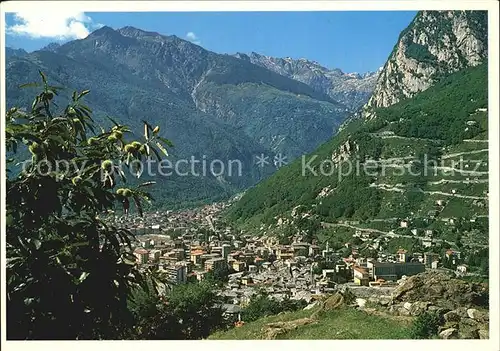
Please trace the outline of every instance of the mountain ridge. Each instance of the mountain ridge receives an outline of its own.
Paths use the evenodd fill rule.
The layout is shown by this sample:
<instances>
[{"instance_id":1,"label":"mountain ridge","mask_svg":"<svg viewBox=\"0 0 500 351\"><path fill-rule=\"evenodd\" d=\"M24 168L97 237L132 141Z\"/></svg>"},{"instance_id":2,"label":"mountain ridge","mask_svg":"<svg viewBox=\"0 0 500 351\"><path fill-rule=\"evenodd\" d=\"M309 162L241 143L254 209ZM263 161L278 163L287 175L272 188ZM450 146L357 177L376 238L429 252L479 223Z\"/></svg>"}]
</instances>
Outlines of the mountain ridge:
<instances>
[{"instance_id":1,"label":"mountain ridge","mask_svg":"<svg viewBox=\"0 0 500 351\"><path fill-rule=\"evenodd\" d=\"M355 72L351 73L345 73L338 68L329 69L315 61L309 60L303 58L293 59L289 57L279 58L262 55L252 51L250 54L236 53L234 56L266 68L282 75L302 82L309 85L314 89L322 92L328 95L333 99L341 102L347 105L351 111L355 111L367 101L374 87L380 70L373 72L368 72L361 74Z\"/></svg>"},{"instance_id":2,"label":"mountain ridge","mask_svg":"<svg viewBox=\"0 0 500 351\"><path fill-rule=\"evenodd\" d=\"M47 74L50 82L70 89L90 89L91 93L86 98L95 111L98 122L105 123L104 115L110 115L135 129L141 128L141 120L146 118L151 124L160 125L164 135L176 145L171 153L175 159L207 156L208 159L241 160L246 173L239 177L176 178L176 182L163 182L154 190L171 204L184 196L195 201L220 199L220 195L228 196L253 184L276 170L273 164L261 169L254 165L256 155L286 152L289 160L313 148L331 136L348 114L345 107L305 84L228 55L217 54L175 36L165 36L131 27L115 30L109 27L102 27L84 38L21 56L10 56L7 61L7 105L25 107L30 106L32 98L29 91L17 89L20 84L38 80L38 69ZM57 102L69 95L68 89Z\"/></svg>"}]
</instances>

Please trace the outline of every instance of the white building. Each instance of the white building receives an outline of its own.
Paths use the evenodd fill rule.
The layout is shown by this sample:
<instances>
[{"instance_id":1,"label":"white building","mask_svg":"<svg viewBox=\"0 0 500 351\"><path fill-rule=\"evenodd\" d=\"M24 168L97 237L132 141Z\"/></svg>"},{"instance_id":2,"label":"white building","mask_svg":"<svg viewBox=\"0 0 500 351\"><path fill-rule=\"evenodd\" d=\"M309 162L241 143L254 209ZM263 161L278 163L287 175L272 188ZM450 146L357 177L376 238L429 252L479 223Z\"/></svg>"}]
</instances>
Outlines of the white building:
<instances>
[{"instance_id":1,"label":"white building","mask_svg":"<svg viewBox=\"0 0 500 351\"><path fill-rule=\"evenodd\" d=\"M159 261L161 254L161 250L160 250L154 249L156 250L151 250L149 253L149 260L152 262L157 263Z\"/></svg>"},{"instance_id":2,"label":"white building","mask_svg":"<svg viewBox=\"0 0 500 351\"><path fill-rule=\"evenodd\" d=\"M462 265L458 265L456 269L458 273L462 274L466 274L467 272L467 265L463 264Z\"/></svg>"},{"instance_id":3,"label":"white building","mask_svg":"<svg viewBox=\"0 0 500 351\"><path fill-rule=\"evenodd\" d=\"M231 245L227 244L223 244L222 247L222 257L226 259L227 259L228 256L231 251Z\"/></svg>"},{"instance_id":4,"label":"white building","mask_svg":"<svg viewBox=\"0 0 500 351\"><path fill-rule=\"evenodd\" d=\"M181 284L186 282L187 280L187 266L185 265L178 264L174 265L164 265L162 270L165 272L170 282L174 283L175 284Z\"/></svg>"}]
</instances>

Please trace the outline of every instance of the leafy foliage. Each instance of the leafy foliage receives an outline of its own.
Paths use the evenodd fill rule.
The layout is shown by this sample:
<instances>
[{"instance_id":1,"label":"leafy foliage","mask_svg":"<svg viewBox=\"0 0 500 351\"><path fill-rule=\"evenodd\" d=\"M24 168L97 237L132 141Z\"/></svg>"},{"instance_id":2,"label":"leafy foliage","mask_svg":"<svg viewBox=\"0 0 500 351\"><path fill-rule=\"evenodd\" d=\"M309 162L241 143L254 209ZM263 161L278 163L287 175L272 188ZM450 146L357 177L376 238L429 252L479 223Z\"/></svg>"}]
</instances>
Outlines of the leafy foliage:
<instances>
[{"instance_id":1,"label":"leafy foliage","mask_svg":"<svg viewBox=\"0 0 500 351\"><path fill-rule=\"evenodd\" d=\"M489 276L489 253L488 248L484 248L482 249L477 251L469 255L469 256L466 260L466 262L469 266L474 267L479 267L479 271L482 275L487 276Z\"/></svg>"},{"instance_id":2,"label":"leafy foliage","mask_svg":"<svg viewBox=\"0 0 500 351\"><path fill-rule=\"evenodd\" d=\"M335 269L336 262L330 261L319 261L313 269L313 273L317 275L320 275L324 269Z\"/></svg>"},{"instance_id":3,"label":"leafy foliage","mask_svg":"<svg viewBox=\"0 0 500 351\"><path fill-rule=\"evenodd\" d=\"M227 265L223 265L225 266L219 268L219 267L212 270L208 271L205 277L206 280L211 282L215 286L219 286L228 281L229 268Z\"/></svg>"},{"instance_id":4,"label":"leafy foliage","mask_svg":"<svg viewBox=\"0 0 500 351\"><path fill-rule=\"evenodd\" d=\"M131 132L126 126L118 124L108 130L96 131L97 127L91 116L92 110L82 102L89 91L75 92L67 106L56 112L53 99L62 88L49 85L44 74L40 72L42 83L28 85L41 87L42 91L35 97L30 113L13 107L6 113L6 144L8 152L15 153L22 144L27 146L32 156L19 173L7 179L6 213L7 217L6 247L7 255L7 331L9 339L80 339L123 338L131 327L132 319L127 307L127 299L132 287L143 283L142 275L136 269L134 256L131 251L132 234L127 230L109 225L100 218L101 214L133 202L138 212L142 212L142 203L151 199L143 189L148 183L116 190L118 184L126 182L126 173L119 170L118 161L132 168L132 160L143 160L151 154L160 155L156 147L157 138L151 127L146 125L144 142L125 143L124 135Z\"/></svg>"},{"instance_id":5,"label":"leafy foliage","mask_svg":"<svg viewBox=\"0 0 500 351\"><path fill-rule=\"evenodd\" d=\"M436 59L436 57L430 53L426 46L412 42L406 47L406 55L415 59L420 62L432 61Z\"/></svg>"},{"instance_id":6,"label":"leafy foliage","mask_svg":"<svg viewBox=\"0 0 500 351\"><path fill-rule=\"evenodd\" d=\"M174 286L171 291L164 296L160 296L151 289L136 289L130 303L130 307L137 322L134 332L135 338L154 340L161 339L180 340L205 338L216 330L227 328L227 322L220 307L220 299L215 293L213 285L207 281L197 283L192 283Z\"/></svg>"},{"instance_id":7,"label":"leafy foliage","mask_svg":"<svg viewBox=\"0 0 500 351\"><path fill-rule=\"evenodd\" d=\"M280 301L270 297L266 294L260 294L252 297L248 305L244 309L242 313L242 319L246 322L254 321L260 318L285 312L295 311L303 308L308 304L303 300L292 300L287 297Z\"/></svg>"}]
</instances>

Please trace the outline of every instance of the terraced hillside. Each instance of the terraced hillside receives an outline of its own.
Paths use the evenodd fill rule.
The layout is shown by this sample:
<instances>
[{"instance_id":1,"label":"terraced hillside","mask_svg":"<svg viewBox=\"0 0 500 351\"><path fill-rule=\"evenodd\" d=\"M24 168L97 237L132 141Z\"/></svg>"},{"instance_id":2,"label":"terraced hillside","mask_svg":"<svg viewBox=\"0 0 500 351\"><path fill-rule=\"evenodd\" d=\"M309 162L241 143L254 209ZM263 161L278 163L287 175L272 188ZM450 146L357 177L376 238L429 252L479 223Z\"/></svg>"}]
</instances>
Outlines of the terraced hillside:
<instances>
[{"instance_id":1,"label":"terraced hillside","mask_svg":"<svg viewBox=\"0 0 500 351\"><path fill-rule=\"evenodd\" d=\"M284 168L267 180L250 189L231 210L229 216L245 228L258 228L262 231L279 233L283 236L311 232L321 240L345 242L357 231L363 230L396 242L393 246L418 247L429 240L471 253L487 247L488 229L488 155L487 90L487 63L452 74L434 86L410 99L377 110L377 118L369 121L356 120L347 125L338 135L312 153ZM408 220L408 228L401 224L401 220ZM319 222L330 229L318 229ZM371 244L367 240L365 248Z\"/></svg>"}]
</instances>

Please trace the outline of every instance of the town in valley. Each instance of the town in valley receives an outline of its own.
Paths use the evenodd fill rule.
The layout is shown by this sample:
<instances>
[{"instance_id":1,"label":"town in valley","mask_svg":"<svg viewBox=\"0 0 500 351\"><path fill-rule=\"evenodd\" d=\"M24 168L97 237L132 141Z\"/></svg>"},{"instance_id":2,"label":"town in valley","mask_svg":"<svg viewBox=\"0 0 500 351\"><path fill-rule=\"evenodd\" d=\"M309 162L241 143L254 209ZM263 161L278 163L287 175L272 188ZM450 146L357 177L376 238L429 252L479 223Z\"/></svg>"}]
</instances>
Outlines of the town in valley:
<instances>
[{"instance_id":1,"label":"town in valley","mask_svg":"<svg viewBox=\"0 0 500 351\"><path fill-rule=\"evenodd\" d=\"M356 222L320 223L325 228L336 226L347 227L353 232L352 239L340 248L331 247L328 240L321 244L317 239L309 240L301 232L294 236L285 245L277 235L269 234L263 226L261 235L246 233L226 223L222 214L239 196L228 201L215 203L192 209L173 211L153 211L140 216L136 214L109 214L108 219L116 225L131 230L137 239L133 246L136 263L141 270L152 269L164 275L167 283L163 288L165 293L174 285L200 281L210 276L221 282L217 293L223 297L225 315L241 323L240 311L249 303L252 297L264 292L270 297L279 301L285 299L302 300L310 304L347 286L357 296L377 295L388 304L391 292L408 277L427 271L452 273L459 277L482 276L471 271L464 261L463 253L456 249L443 249L449 242L435 237L432 230L418 230L412 227L412 220L404 219L395 222L396 229L386 233L378 230L356 227ZM422 252L409 252L404 246L391 251L387 244L393 238L409 236L396 233L402 230L410 233L410 237L421 244ZM446 225L453 227L458 219L447 219ZM480 243L468 243L477 249L488 247ZM371 255L362 255L362 248L367 248ZM470 224L474 224L477 219L469 219ZM439 200L438 206L443 204L444 200ZM280 225L284 220L277 220Z\"/></svg>"}]
</instances>

